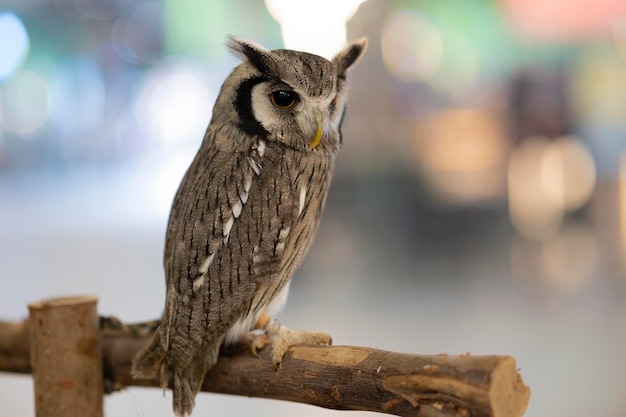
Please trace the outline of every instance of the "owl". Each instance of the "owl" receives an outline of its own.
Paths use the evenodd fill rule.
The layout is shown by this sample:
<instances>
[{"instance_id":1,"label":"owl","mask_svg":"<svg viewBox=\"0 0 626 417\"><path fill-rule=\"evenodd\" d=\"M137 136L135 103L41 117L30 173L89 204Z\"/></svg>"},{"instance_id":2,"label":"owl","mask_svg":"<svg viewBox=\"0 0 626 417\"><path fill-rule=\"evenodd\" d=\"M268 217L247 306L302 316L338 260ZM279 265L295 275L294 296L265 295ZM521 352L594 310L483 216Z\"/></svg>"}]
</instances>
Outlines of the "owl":
<instances>
[{"instance_id":1,"label":"owl","mask_svg":"<svg viewBox=\"0 0 626 417\"><path fill-rule=\"evenodd\" d=\"M180 184L172 205L165 241L164 262L167 295L160 326L149 344L133 358L132 373L137 378L152 378L159 372L163 390L172 385L174 413L178 416L190 415L207 371L216 363L221 345L237 343L253 334L252 347L270 344L272 357L277 366L290 344L330 344L328 333L289 330L271 318L286 300L291 278L311 244L318 228L342 139L340 130L347 100L346 73L367 48L365 39L350 44L329 60L312 54L284 49L270 51L256 43L231 37L228 46L242 61L225 80L214 106L212 117L199 150Z\"/></svg>"}]
</instances>

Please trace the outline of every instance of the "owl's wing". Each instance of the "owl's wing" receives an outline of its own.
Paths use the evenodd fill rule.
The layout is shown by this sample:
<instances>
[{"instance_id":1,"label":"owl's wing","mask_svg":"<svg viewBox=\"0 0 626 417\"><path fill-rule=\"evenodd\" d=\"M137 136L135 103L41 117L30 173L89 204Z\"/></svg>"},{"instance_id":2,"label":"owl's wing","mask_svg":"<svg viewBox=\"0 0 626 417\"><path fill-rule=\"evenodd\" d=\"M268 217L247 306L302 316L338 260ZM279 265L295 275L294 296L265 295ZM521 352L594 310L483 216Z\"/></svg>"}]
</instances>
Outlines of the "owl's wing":
<instances>
[{"instance_id":1,"label":"owl's wing","mask_svg":"<svg viewBox=\"0 0 626 417\"><path fill-rule=\"evenodd\" d=\"M150 345L135 358L133 369L136 376L150 376L161 369L161 384L166 387L173 376L175 408L186 409L199 389L206 372L217 360L219 349L227 331L240 319L250 317L250 327L257 312L276 295L296 265L293 253L285 257L286 240L299 213L299 195L284 188L292 183L289 179L290 173L281 171L283 158L276 152L265 156L265 142L260 142L243 151L225 151L216 146L209 146L199 152L182 181L174 201L167 233L164 263L167 281L167 297L160 330Z\"/></svg>"},{"instance_id":2,"label":"owl's wing","mask_svg":"<svg viewBox=\"0 0 626 417\"><path fill-rule=\"evenodd\" d=\"M184 367L193 359L193 352L213 343L219 345L227 331L240 319L250 316L251 322L255 314L276 295L284 283L287 268L283 268L286 242L298 213L299 196L289 188L293 172L282 172L285 160L276 152L266 155L265 143L260 141L255 145L242 152L224 152L215 146L202 153L202 159L196 159L182 183L171 213L165 261L168 293L162 331L163 343L166 351L172 350L176 353L177 365Z\"/></svg>"}]
</instances>

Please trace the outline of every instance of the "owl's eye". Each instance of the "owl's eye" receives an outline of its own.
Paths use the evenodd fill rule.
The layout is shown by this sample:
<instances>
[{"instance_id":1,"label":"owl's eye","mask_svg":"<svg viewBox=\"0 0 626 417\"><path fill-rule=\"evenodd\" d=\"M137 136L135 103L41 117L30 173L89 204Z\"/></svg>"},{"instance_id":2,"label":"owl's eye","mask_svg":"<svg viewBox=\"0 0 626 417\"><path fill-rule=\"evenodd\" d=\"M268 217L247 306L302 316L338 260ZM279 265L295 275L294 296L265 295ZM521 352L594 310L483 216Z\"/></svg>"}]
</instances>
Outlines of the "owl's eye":
<instances>
[{"instance_id":1,"label":"owl's eye","mask_svg":"<svg viewBox=\"0 0 626 417\"><path fill-rule=\"evenodd\" d=\"M296 92L284 90L279 90L272 93L270 97L271 97L271 101L276 107L283 108L290 108L296 103L298 96Z\"/></svg>"}]
</instances>

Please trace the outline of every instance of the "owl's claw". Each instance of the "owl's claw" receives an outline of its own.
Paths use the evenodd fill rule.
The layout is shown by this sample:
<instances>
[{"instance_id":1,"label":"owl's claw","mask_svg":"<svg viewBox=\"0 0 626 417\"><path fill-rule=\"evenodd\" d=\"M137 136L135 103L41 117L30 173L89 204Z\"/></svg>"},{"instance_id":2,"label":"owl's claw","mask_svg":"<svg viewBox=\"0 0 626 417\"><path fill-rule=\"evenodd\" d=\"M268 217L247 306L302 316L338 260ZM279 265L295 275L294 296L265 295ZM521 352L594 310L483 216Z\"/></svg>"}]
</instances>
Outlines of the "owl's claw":
<instances>
[{"instance_id":1,"label":"owl's claw","mask_svg":"<svg viewBox=\"0 0 626 417\"><path fill-rule=\"evenodd\" d=\"M249 343L251 353L256 357L258 357L258 351L264 348L269 342L269 338L265 333L263 329L256 329L246 334L246 342Z\"/></svg>"},{"instance_id":2,"label":"owl's claw","mask_svg":"<svg viewBox=\"0 0 626 417\"><path fill-rule=\"evenodd\" d=\"M277 369L282 362L282 358L291 345L306 345L310 346L325 345L329 345L333 342L331 336L325 332L297 331L291 330L283 326L278 322L264 315L264 317L259 327L247 333L244 337L244 341L250 348L251 353L258 358L258 351L269 345L272 347L271 356L274 365Z\"/></svg>"},{"instance_id":3,"label":"owl's claw","mask_svg":"<svg viewBox=\"0 0 626 417\"><path fill-rule=\"evenodd\" d=\"M291 330L281 325L276 320L271 320L265 327L265 333L272 347L271 355L273 363L276 368L280 367L284 355L290 346L299 345L317 346L318 345L329 345L333 342L331 336L325 332L297 331Z\"/></svg>"}]
</instances>

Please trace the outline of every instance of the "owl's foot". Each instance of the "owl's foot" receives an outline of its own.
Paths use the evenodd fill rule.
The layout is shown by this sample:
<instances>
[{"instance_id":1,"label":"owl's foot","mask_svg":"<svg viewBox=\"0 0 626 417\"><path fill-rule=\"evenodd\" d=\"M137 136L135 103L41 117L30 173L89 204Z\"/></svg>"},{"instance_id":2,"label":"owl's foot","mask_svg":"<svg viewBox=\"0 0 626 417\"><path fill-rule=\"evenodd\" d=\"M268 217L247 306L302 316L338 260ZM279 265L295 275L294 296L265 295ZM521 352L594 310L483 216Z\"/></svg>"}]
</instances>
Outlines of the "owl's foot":
<instances>
[{"instance_id":1,"label":"owl's foot","mask_svg":"<svg viewBox=\"0 0 626 417\"><path fill-rule=\"evenodd\" d=\"M291 345L306 345L310 346L325 345L329 345L333 342L331 336L325 332L297 331L291 330L283 326L278 322L272 319L267 322L263 327L265 339L259 337L256 349L263 347L269 343L272 347L271 355L274 366L278 368L282 362L282 358Z\"/></svg>"},{"instance_id":2,"label":"owl's foot","mask_svg":"<svg viewBox=\"0 0 626 417\"><path fill-rule=\"evenodd\" d=\"M269 338L265 333L263 329L256 329L249 332L244 335L242 340L245 345L249 346L251 353L256 357L258 357L258 351L264 348L269 342Z\"/></svg>"}]
</instances>

